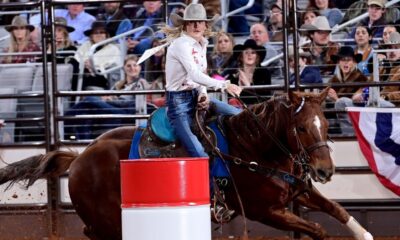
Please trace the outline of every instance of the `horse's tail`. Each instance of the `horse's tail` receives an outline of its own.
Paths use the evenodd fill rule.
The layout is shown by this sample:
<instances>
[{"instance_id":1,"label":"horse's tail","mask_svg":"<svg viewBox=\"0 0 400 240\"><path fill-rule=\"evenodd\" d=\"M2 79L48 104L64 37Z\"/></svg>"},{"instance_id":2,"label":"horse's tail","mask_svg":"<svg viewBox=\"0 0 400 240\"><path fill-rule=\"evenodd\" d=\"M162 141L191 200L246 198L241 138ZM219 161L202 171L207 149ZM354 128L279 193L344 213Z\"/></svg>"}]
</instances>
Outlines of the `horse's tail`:
<instances>
[{"instance_id":1,"label":"horse's tail","mask_svg":"<svg viewBox=\"0 0 400 240\"><path fill-rule=\"evenodd\" d=\"M41 178L53 177L58 176L64 173L69 167L72 162L76 159L79 154L77 152L67 151L61 151L57 150L48 153L44 155L42 154L30 157L14 163L10 164L4 168L0 169L0 185L5 183L11 181L8 187L12 186L15 182L22 181L26 181L26 187L30 186L37 180Z\"/></svg>"}]
</instances>

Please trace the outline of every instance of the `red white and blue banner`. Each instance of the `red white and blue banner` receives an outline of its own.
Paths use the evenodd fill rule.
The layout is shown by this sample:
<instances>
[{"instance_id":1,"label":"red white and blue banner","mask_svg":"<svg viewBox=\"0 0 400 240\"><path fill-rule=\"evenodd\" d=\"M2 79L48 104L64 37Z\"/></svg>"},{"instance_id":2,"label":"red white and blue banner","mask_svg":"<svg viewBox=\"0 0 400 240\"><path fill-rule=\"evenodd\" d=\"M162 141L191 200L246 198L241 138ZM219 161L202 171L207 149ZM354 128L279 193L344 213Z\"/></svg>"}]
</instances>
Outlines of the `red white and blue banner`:
<instances>
[{"instance_id":1,"label":"red white and blue banner","mask_svg":"<svg viewBox=\"0 0 400 240\"><path fill-rule=\"evenodd\" d=\"M360 148L371 169L376 175L382 184L396 194L400 196L400 109L394 108L362 108L352 107L346 109L352 121L357 137Z\"/></svg>"}]
</instances>

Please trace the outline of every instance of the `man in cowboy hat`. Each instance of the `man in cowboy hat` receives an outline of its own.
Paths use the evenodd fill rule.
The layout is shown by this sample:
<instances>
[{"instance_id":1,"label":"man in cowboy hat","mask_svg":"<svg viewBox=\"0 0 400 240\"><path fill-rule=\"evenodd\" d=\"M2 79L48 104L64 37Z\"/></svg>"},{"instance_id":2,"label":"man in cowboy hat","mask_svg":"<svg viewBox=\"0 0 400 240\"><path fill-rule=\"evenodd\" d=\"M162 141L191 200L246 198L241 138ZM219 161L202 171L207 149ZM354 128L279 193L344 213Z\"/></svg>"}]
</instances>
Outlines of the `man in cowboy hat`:
<instances>
[{"instance_id":1,"label":"man in cowboy hat","mask_svg":"<svg viewBox=\"0 0 400 240\"><path fill-rule=\"evenodd\" d=\"M330 75L333 73L334 67L332 67L332 63L331 56L337 53L339 48L339 45L330 41L330 34L332 30L329 24L328 19L324 16L317 16L311 24L303 24L300 28L301 31L306 31L308 35L311 40L311 43L303 46L303 50L310 53L313 61L312 65L316 65L320 66L321 72L324 75Z\"/></svg>"}]
</instances>

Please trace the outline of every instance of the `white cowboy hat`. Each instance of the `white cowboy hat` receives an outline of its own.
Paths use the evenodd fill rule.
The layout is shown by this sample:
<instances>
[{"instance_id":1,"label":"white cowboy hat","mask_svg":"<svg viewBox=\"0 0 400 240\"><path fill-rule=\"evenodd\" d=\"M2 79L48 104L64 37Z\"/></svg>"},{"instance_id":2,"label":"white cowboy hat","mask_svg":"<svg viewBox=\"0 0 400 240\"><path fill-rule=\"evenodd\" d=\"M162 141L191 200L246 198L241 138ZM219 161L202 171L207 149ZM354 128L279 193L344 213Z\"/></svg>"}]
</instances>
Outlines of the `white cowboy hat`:
<instances>
[{"instance_id":1,"label":"white cowboy hat","mask_svg":"<svg viewBox=\"0 0 400 240\"><path fill-rule=\"evenodd\" d=\"M317 16L311 24L303 24L300 28L301 31L327 31L331 32L332 30L329 24L328 19L324 16Z\"/></svg>"},{"instance_id":2,"label":"white cowboy hat","mask_svg":"<svg viewBox=\"0 0 400 240\"><path fill-rule=\"evenodd\" d=\"M210 22L213 24L215 23L219 16L217 14L212 17L211 19L207 19L206 11L203 5L201 4L195 3L191 3L185 9L183 17L182 17L175 13L172 13L170 16L171 21L174 27L178 27L182 25L184 21L203 21Z\"/></svg>"}]
</instances>

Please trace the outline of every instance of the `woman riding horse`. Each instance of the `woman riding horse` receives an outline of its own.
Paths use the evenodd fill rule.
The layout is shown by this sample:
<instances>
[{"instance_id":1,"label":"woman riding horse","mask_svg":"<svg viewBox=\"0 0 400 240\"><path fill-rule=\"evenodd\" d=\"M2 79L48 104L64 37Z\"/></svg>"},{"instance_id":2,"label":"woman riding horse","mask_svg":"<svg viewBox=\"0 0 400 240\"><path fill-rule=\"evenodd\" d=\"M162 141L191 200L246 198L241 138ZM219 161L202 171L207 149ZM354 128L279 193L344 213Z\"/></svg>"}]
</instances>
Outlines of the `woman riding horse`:
<instances>
[{"instance_id":1,"label":"woman riding horse","mask_svg":"<svg viewBox=\"0 0 400 240\"><path fill-rule=\"evenodd\" d=\"M226 159L229 163L232 177L236 184L238 193L229 187L226 192L226 200L230 208L235 209L236 213L245 215L249 219L273 226L280 229L305 233L315 240L326 239L327 232L318 224L301 218L287 210L288 203L294 201L313 210L323 211L335 218L349 229L357 240L373 240L372 236L340 205L325 198L311 184L309 177L316 181L324 183L329 181L334 171L334 167L327 142L327 123L320 106L327 96L328 88L320 94L290 92L289 97L277 98L255 105L235 116L225 118L221 127L225 130L228 145L230 150ZM121 240L121 205L119 160L128 158L132 140L137 128L122 127L110 131L100 136L80 154L68 151L55 151L42 155L33 156L24 160L11 164L0 170L0 184L25 180L31 185L39 178L59 176L69 169L69 191L74 208L85 224L85 233L91 240ZM242 201L243 213L239 203L238 195Z\"/></svg>"}]
</instances>

